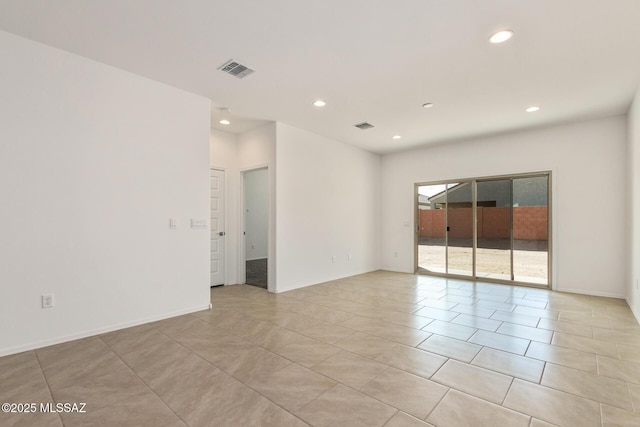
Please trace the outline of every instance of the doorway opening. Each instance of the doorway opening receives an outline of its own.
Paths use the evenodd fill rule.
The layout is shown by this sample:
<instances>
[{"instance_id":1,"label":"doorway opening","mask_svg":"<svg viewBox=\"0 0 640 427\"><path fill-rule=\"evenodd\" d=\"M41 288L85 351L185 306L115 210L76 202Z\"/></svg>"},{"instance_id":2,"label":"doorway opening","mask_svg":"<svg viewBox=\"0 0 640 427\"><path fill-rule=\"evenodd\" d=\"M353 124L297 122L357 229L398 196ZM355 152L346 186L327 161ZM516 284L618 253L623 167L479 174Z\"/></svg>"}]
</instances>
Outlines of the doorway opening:
<instances>
[{"instance_id":1,"label":"doorway opening","mask_svg":"<svg viewBox=\"0 0 640 427\"><path fill-rule=\"evenodd\" d=\"M421 274L443 275L449 277L461 277L505 283L514 283L546 287L551 287L550 250L551 228L550 187L551 175L549 171L531 174L465 179L451 181L416 184L416 273Z\"/></svg>"},{"instance_id":2,"label":"doorway opening","mask_svg":"<svg viewBox=\"0 0 640 427\"><path fill-rule=\"evenodd\" d=\"M243 172L243 192L244 196L243 205L244 243L244 255L246 274L245 283L267 289L268 285L269 224L269 175L267 167Z\"/></svg>"}]
</instances>

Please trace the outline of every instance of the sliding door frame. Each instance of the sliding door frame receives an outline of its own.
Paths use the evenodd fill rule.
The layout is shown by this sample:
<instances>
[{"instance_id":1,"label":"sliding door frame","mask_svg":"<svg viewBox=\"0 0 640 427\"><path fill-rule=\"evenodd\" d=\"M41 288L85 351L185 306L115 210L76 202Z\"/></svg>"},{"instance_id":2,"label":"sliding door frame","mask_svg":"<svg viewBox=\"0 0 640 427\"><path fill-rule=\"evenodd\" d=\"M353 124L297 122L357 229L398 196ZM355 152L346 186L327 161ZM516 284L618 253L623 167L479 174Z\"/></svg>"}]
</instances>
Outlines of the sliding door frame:
<instances>
[{"instance_id":1,"label":"sliding door frame","mask_svg":"<svg viewBox=\"0 0 640 427\"><path fill-rule=\"evenodd\" d=\"M552 210L552 170L536 172L466 178L414 183L414 256L415 274L466 280L488 282L548 289L552 289L552 281L553 237ZM419 187L431 185L444 185L448 198L448 184L470 182L472 187L473 240L472 251L472 276L467 276L448 273L448 234L445 229L445 273L434 272L420 269L419 262L419 235L420 231L419 210ZM547 177L547 284L545 285L529 282L516 281L514 273L514 258L513 189L513 179ZM510 180L510 266L511 281L495 278L477 277L476 265L477 257L477 183L482 182L500 180ZM445 212L445 228L448 225L448 206Z\"/></svg>"}]
</instances>

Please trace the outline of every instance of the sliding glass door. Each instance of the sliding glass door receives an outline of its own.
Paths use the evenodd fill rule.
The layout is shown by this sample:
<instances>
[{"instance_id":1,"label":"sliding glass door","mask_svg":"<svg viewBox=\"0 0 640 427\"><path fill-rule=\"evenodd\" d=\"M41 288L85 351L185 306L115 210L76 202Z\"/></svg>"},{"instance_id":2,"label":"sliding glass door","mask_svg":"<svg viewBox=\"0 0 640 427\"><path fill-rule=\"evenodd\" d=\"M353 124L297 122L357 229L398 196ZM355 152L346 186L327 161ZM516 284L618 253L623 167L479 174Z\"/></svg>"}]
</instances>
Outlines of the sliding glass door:
<instances>
[{"instance_id":1,"label":"sliding glass door","mask_svg":"<svg viewBox=\"0 0 640 427\"><path fill-rule=\"evenodd\" d=\"M511 265L511 251L512 243L511 226L512 222L511 179L506 179L477 181L477 199L476 204L477 226L476 277L504 280L512 280Z\"/></svg>"},{"instance_id":2,"label":"sliding glass door","mask_svg":"<svg viewBox=\"0 0 640 427\"><path fill-rule=\"evenodd\" d=\"M473 276L473 202L471 181L418 186L418 203L417 218L418 224L417 267L419 271L466 276Z\"/></svg>"},{"instance_id":3,"label":"sliding glass door","mask_svg":"<svg viewBox=\"0 0 640 427\"><path fill-rule=\"evenodd\" d=\"M446 216L447 184L417 185L417 248L416 252L417 258L417 271L423 273L434 273L447 274L447 251Z\"/></svg>"},{"instance_id":4,"label":"sliding glass door","mask_svg":"<svg viewBox=\"0 0 640 427\"><path fill-rule=\"evenodd\" d=\"M548 285L549 267L549 175L516 178L513 179L513 270L514 280L521 282Z\"/></svg>"},{"instance_id":5,"label":"sliding glass door","mask_svg":"<svg viewBox=\"0 0 640 427\"><path fill-rule=\"evenodd\" d=\"M463 277L502 282L513 282L545 286L550 285L549 256L550 222L549 197L550 173L533 174L462 180L451 182L416 184L417 202L416 269L418 273Z\"/></svg>"},{"instance_id":6,"label":"sliding glass door","mask_svg":"<svg viewBox=\"0 0 640 427\"><path fill-rule=\"evenodd\" d=\"M447 250L448 268L447 273L455 275L468 276L473 276L473 212L472 181L465 181L463 182L447 184L446 219Z\"/></svg>"}]
</instances>

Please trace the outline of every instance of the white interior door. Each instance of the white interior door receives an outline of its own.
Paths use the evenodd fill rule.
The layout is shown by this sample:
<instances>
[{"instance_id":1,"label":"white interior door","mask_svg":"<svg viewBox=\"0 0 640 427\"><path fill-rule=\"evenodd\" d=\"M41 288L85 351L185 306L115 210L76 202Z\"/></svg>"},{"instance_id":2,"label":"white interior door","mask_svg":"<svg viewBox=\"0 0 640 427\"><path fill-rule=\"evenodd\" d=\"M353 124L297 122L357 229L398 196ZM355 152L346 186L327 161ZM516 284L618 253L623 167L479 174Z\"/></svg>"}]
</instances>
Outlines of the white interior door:
<instances>
[{"instance_id":1,"label":"white interior door","mask_svg":"<svg viewBox=\"0 0 640 427\"><path fill-rule=\"evenodd\" d=\"M211 233L210 256L211 286L215 286L224 284L224 249L225 235L224 212L224 171L211 169L210 182L210 227Z\"/></svg>"}]
</instances>

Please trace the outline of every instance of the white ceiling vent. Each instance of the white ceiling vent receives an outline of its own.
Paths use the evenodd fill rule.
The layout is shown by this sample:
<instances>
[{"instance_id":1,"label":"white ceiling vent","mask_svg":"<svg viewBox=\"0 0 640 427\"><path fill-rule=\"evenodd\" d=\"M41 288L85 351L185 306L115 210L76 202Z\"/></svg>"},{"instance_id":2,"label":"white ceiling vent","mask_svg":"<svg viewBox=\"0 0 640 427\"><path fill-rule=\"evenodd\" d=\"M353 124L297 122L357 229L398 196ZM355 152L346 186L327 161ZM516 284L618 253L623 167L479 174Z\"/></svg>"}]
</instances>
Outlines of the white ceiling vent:
<instances>
[{"instance_id":1,"label":"white ceiling vent","mask_svg":"<svg viewBox=\"0 0 640 427\"><path fill-rule=\"evenodd\" d=\"M253 73L254 71L246 66L242 65L237 62L233 60L229 60L217 69L234 76L238 78L243 78Z\"/></svg>"},{"instance_id":2,"label":"white ceiling vent","mask_svg":"<svg viewBox=\"0 0 640 427\"><path fill-rule=\"evenodd\" d=\"M355 124L354 126L362 130L366 130L374 127L373 125L367 122L361 122L363 123Z\"/></svg>"}]
</instances>

